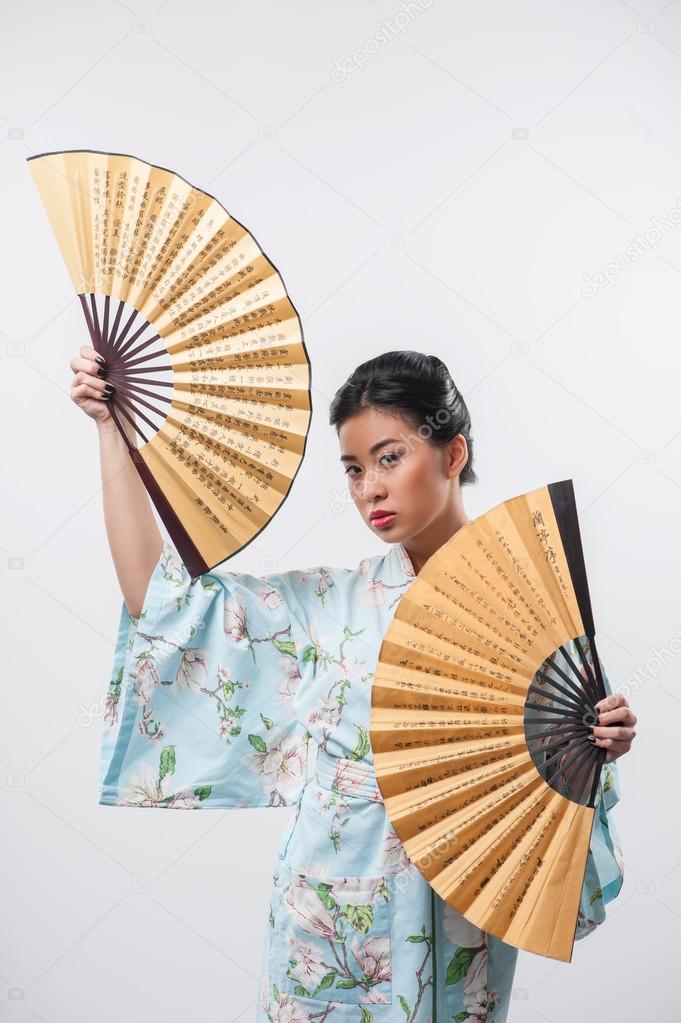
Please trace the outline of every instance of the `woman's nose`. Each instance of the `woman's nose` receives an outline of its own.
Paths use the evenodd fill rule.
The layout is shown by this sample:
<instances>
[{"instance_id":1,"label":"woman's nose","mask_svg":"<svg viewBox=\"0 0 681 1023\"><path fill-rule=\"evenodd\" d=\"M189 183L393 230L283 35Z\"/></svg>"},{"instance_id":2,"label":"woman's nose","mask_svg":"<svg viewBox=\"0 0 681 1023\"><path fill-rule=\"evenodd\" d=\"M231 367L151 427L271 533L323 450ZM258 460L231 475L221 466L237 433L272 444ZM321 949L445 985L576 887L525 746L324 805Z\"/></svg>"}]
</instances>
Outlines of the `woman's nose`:
<instances>
[{"instance_id":1,"label":"woman's nose","mask_svg":"<svg viewBox=\"0 0 681 1023\"><path fill-rule=\"evenodd\" d=\"M367 500L373 500L377 498L384 498L386 495L386 490L385 483L376 472L372 473L367 473L363 485L363 497Z\"/></svg>"}]
</instances>

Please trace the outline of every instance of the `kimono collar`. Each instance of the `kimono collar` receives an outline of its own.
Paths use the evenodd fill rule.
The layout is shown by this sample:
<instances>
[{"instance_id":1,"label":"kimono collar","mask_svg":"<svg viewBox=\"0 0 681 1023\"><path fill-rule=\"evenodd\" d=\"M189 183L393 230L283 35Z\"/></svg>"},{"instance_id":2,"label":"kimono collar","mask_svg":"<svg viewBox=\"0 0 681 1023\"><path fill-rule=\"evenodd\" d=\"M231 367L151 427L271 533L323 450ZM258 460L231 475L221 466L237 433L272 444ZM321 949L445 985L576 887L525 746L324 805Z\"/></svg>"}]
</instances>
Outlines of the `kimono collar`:
<instances>
[{"instance_id":1,"label":"kimono collar","mask_svg":"<svg viewBox=\"0 0 681 1023\"><path fill-rule=\"evenodd\" d=\"M414 579L416 575L411 559L405 547L400 541L394 544L390 554L397 572L405 579Z\"/></svg>"}]
</instances>

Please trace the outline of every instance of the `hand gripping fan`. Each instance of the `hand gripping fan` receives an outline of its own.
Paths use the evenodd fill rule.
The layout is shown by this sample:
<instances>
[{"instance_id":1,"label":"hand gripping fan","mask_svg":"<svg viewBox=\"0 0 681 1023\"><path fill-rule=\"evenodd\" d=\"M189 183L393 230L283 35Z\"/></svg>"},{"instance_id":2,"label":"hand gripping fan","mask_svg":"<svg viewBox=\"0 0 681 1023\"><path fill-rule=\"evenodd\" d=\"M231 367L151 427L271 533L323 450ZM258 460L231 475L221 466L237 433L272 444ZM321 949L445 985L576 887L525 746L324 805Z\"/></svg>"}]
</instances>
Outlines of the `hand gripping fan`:
<instances>
[{"instance_id":1,"label":"hand gripping fan","mask_svg":"<svg viewBox=\"0 0 681 1023\"><path fill-rule=\"evenodd\" d=\"M173 172L128 155L82 150L47 153L29 158L29 165L79 298L93 346L107 361L107 379L116 389L108 407L138 471L192 578L204 573L248 544L264 527L285 499L303 458L311 414L310 369L300 320L279 274L251 234L212 197Z\"/></svg>"},{"instance_id":2,"label":"hand gripping fan","mask_svg":"<svg viewBox=\"0 0 681 1023\"><path fill-rule=\"evenodd\" d=\"M570 962L604 751L587 740L591 726L599 721L595 703L607 695L594 638L594 627L572 481L567 479L508 500L463 526L429 560L402 596L382 643L373 683L370 737L378 782L389 817L409 857L438 894L474 924L511 945L559 960Z\"/></svg>"}]
</instances>

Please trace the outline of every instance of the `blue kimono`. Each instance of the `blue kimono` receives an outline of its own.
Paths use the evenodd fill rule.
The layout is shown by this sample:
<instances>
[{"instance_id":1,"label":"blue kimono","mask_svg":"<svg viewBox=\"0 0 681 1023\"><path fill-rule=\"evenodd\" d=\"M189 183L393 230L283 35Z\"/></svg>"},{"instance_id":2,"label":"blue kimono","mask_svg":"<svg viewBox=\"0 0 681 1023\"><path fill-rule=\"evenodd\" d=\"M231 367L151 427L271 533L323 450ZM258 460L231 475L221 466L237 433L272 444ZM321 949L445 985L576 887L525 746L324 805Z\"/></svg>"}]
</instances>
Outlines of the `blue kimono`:
<instances>
[{"instance_id":1,"label":"blue kimono","mask_svg":"<svg viewBox=\"0 0 681 1023\"><path fill-rule=\"evenodd\" d=\"M105 699L105 724L102 741L100 802L107 805L191 809L273 806L295 807L275 860L256 1019L292 1023L326 1019L334 1023L503 1022L507 1016L518 950L471 924L435 892L408 858L389 820L376 781L369 736L372 679L382 639L402 595L416 576L404 545L392 544L386 554L365 558L356 569L317 567L260 577L219 568L192 581L174 546L166 540L137 620L122 606L112 677ZM621 890L623 865L618 839L609 812L619 797L616 762L602 769L576 936L581 939L605 919L605 907Z\"/></svg>"}]
</instances>

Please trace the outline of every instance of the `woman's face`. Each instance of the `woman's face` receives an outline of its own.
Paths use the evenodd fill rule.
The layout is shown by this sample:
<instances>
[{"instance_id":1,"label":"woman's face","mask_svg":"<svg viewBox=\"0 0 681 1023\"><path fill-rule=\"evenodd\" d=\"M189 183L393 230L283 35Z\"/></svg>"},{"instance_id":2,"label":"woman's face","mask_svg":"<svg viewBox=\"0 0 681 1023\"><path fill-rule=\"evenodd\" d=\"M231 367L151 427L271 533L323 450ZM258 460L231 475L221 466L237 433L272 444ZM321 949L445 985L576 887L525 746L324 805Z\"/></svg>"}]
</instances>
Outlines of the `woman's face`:
<instances>
[{"instance_id":1,"label":"woman's face","mask_svg":"<svg viewBox=\"0 0 681 1023\"><path fill-rule=\"evenodd\" d=\"M401 417L373 408L367 408L344 422L339 430L340 458L345 470L349 492L364 521L379 536L387 542L406 542L426 530L440 515L445 515L452 498L452 487L466 463L468 453L465 439L460 434L446 447L436 447L424 431L420 433ZM388 512L388 517L377 516L377 512Z\"/></svg>"}]
</instances>

